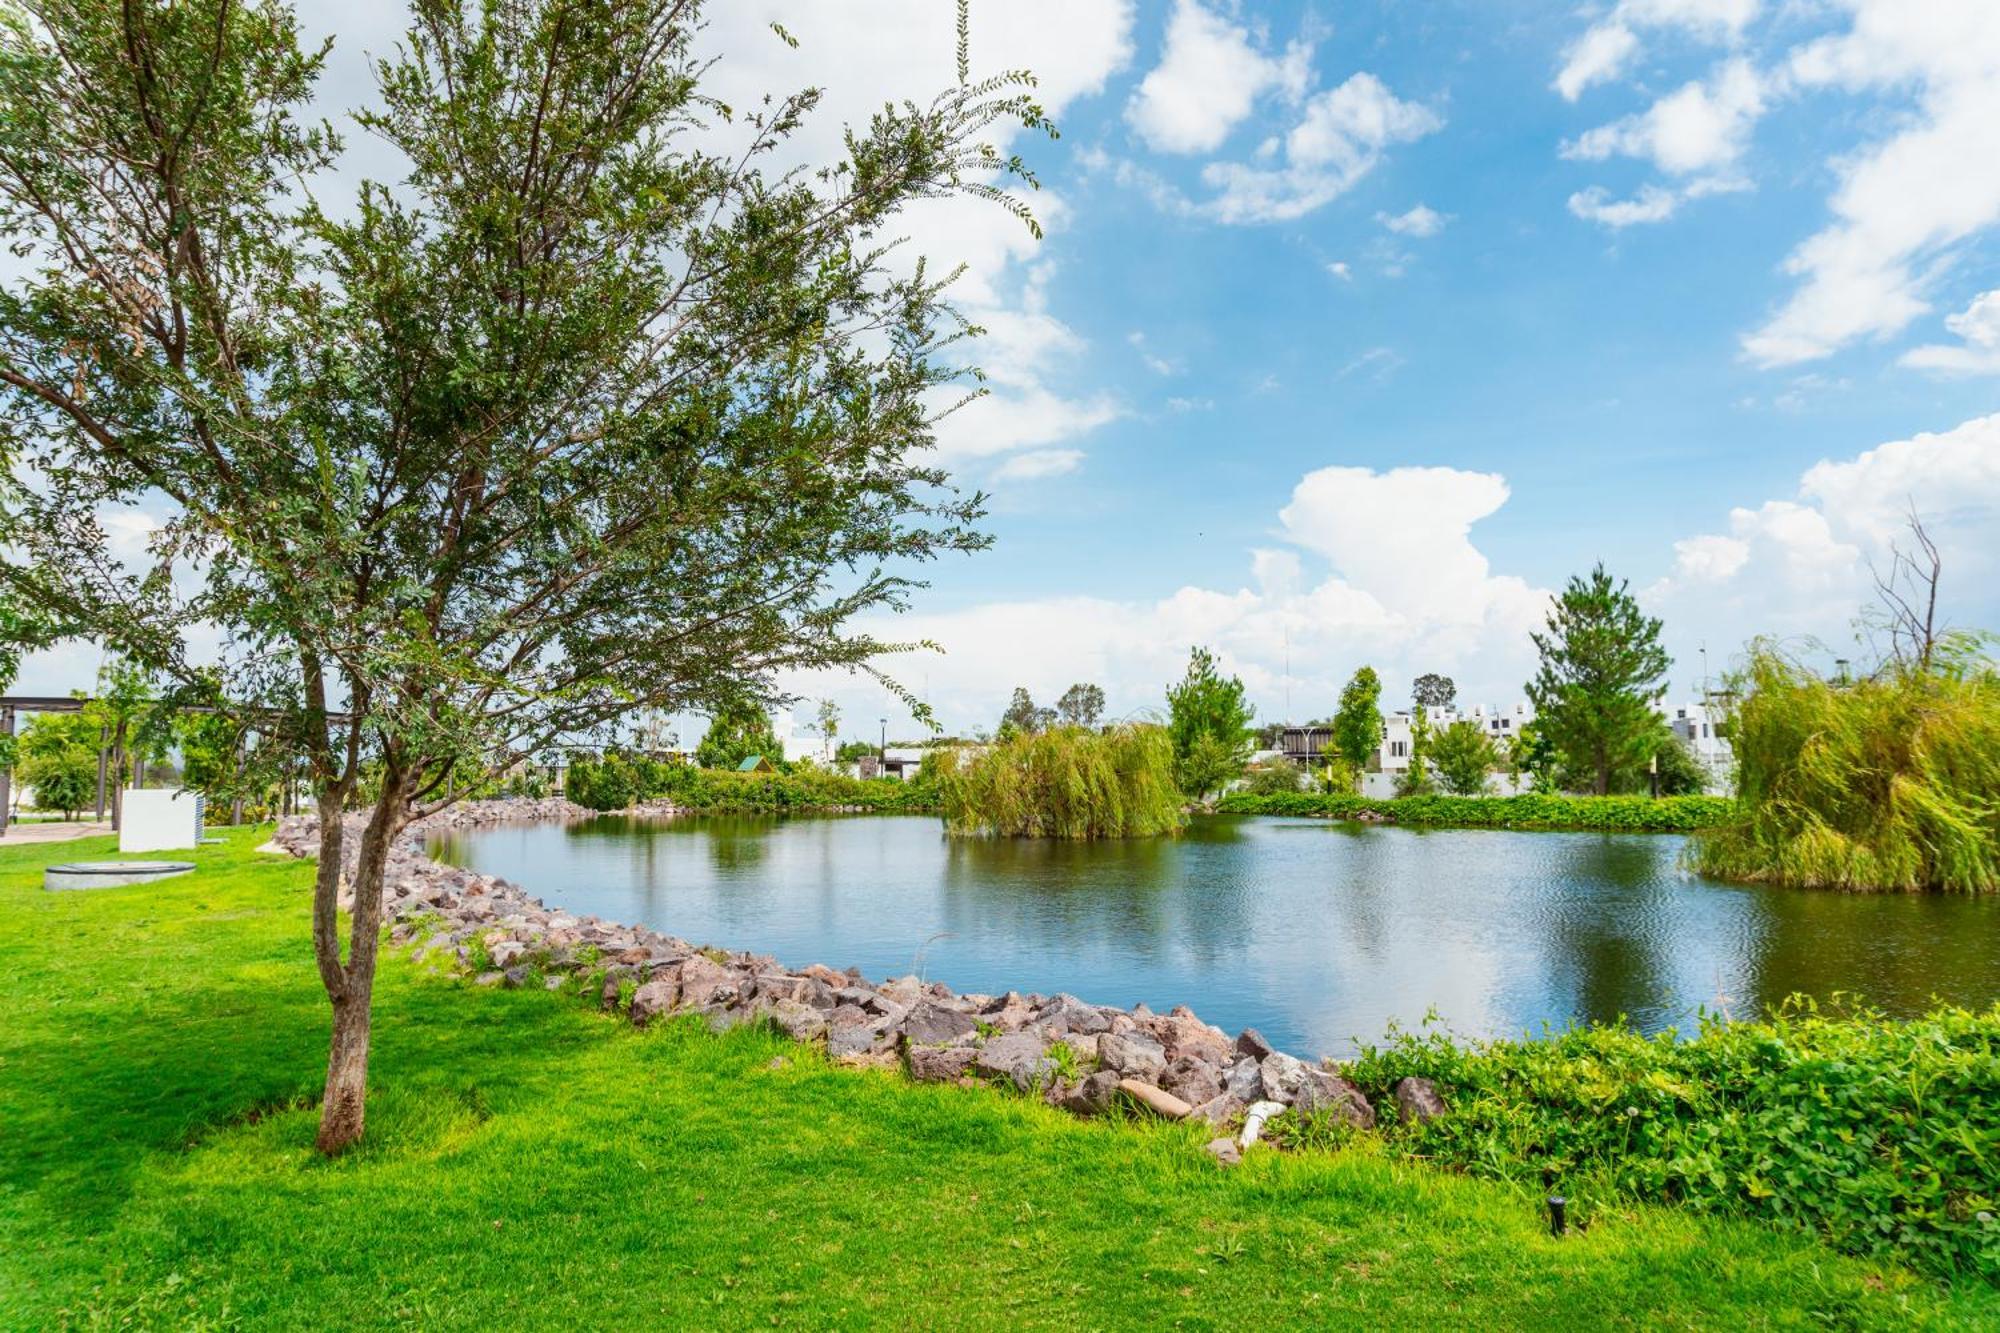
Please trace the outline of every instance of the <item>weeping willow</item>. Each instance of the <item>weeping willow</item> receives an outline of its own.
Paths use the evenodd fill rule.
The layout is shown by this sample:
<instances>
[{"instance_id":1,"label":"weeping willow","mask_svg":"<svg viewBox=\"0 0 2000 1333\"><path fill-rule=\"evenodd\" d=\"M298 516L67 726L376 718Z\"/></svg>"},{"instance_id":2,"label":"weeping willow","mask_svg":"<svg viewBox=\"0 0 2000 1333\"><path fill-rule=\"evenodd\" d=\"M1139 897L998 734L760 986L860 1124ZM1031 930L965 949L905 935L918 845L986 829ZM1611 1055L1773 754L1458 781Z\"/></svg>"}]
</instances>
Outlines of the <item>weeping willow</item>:
<instances>
[{"instance_id":1,"label":"weeping willow","mask_svg":"<svg viewBox=\"0 0 2000 1333\"><path fill-rule=\"evenodd\" d=\"M1059 727L1002 741L977 753L947 749L932 756L946 829L954 836L1008 836L1078 839L1149 837L1178 831L1186 820L1174 781L1172 747L1165 730L1155 725L1127 725L1098 732L1078 727Z\"/></svg>"},{"instance_id":2,"label":"weeping willow","mask_svg":"<svg viewBox=\"0 0 2000 1333\"><path fill-rule=\"evenodd\" d=\"M1842 889L1983 892L2000 891L2000 682L1987 662L1970 669L1887 671L1875 678L1852 683L1825 680L1764 645L1753 649L1744 699L1729 735L1737 759L1739 814L1735 821L1700 835L1693 852L1695 868L1720 877Z\"/></svg>"}]
</instances>

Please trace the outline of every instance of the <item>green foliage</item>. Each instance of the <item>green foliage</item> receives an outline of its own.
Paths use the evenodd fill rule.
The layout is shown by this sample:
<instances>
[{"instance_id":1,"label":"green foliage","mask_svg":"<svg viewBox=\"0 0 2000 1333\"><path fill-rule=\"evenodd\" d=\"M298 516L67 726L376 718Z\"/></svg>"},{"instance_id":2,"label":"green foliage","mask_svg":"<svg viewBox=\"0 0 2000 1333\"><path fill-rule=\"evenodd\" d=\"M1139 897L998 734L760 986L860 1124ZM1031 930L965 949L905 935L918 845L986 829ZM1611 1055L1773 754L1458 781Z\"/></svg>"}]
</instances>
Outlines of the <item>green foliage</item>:
<instances>
[{"instance_id":1,"label":"green foliage","mask_svg":"<svg viewBox=\"0 0 2000 1333\"><path fill-rule=\"evenodd\" d=\"M685 810L718 813L797 813L848 810L881 813L931 813L938 808L931 784L919 779L906 782L891 778L864 780L823 769L801 766L788 773L750 774L647 759L613 751L597 759L573 759L565 775L565 795L577 804L601 811L617 811L644 802L665 801Z\"/></svg>"},{"instance_id":2,"label":"green foliage","mask_svg":"<svg viewBox=\"0 0 2000 1333\"><path fill-rule=\"evenodd\" d=\"M1431 730L1425 705L1416 701L1410 712L1410 748L1406 766L1396 776L1395 797L1406 798L1431 794L1435 789L1430 770Z\"/></svg>"},{"instance_id":3,"label":"green foliage","mask_svg":"<svg viewBox=\"0 0 2000 1333\"><path fill-rule=\"evenodd\" d=\"M1506 760L1510 774L1516 777L1527 776L1534 793L1552 794L1560 790L1559 772L1561 764L1561 755L1538 723L1530 721L1514 734L1507 751Z\"/></svg>"},{"instance_id":4,"label":"green foliage","mask_svg":"<svg viewBox=\"0 0 2000 1333\"><path fill-rule=\"evenodd\" d=\"M1333 724L1335 748L1352 770L1359 774L1377 755L1384 736L1384 724L1380 709L1381 684L1377 674L1371 666L1360 667L1342 691L1339 708Z\"/></svg>"},{"instance_id":5,"label":"green foliage","mask_svg":"<svg viewBox=\"0 0 2000 1333\"><path fill-rule=\"evenodd\" d=\"M1560 1191L1598 1205L1614 1200L1672 1202L1698 1211L1740 1214L1807 1231L1850 1253L1901 1260L1938 1275L2000 1280L2000 1184L1993 1153L2000 1142L2000 1005L1979 1014L1945 1006L1917 1021L1895 1022L1867 1010L1835 1017L1797 999L1764 1022L1732 1023L1706 1016L1690 1040L1668 1033L1649 1038L1615 1025L1573 1029L1543 1038L1461 1046L1440 1033L1403 1034L1346 1066L1343 1073L1379 1099L1406 1075L1435 1081L1448 1109L1440 1118L1393 1128L1388 1139L1398 1152L1532 1185L1552 1171Z\"/></svg>"},{"instance_id":6,"label":"green foliage","mask_svg":"<svg viewBox=\"0 0 2000 1333\"><path fill-rule=\"evenodd\" d=\"M1358 792L1364 771L1350 764L1344 756L1336 753L1328 758L1317 774L1318 789L1324 792L1343 794L1354 794Z\"/></svg>"},{"instance_id":7,"label":"green foliage","mask_svg":"<svg viewBox=\"0 0 2000 1333\"><path fill-rule=\"evenodd\" d=\"M98 723L85 713L35 715L22 726L17 745L17 777L33 788L37 806L43 810L60 812L68 819L95 803L100 732Z\"/></svg>"},{"instance_id":8,"label":"green foliage","mask_svg":"<svg viewBox=\"0 0 2000 1333\"><path fill-rule=\"evenodd\" d=\"M1437 733L1431 745L1431 757L1440 783L1446 792L1459 796L1476 796L1485 791L1491 772L1501 763L1497 746L1480 723L1470 720L1458 720Z\"/></svg>"},{"instance_id":9,"label":"green foliage","mask_svg":"<svg viewBox=\"0 0 2000 1333\"><path fill-rule=\"evenodd\" d=\"M1302 792L1267 796L1232 793L1217 803L1218 813L1354 819L1365 815L1412 826L1665 832L1689 832L1718 825L1733 817L1735 802L1723 797L1685 796L1671 798L1566 796L1533 793L1507 797L1433 795L1381 800L1347 794Z\"/></svg>"},{"instance_id":10,"label":"green foliage","mask_svg":"<svg viewBox=\"0 0 2000 1333\"><path fill-rule=\"evenodd\" d=\"M1239 678L1222 676L1213 655L1204 647L1192 649L1189 666L1183 679L1168 690L1169 717L1168 728L1180 790L1197 801L1221 789L1240 775L1250 755L1253 712L1245 700L1245 688Z\"/></svg>"},{"instance_id":11,"label":"green foliage","mask_svg":"<svg viewBox=\"0 0 2000 1333\"><path fill-rule=\"evenodd\" d=\"M1449 709L1456 698L1456 686L1451 678L1437 673L1425 673L1418 676L1413 683L1412 696L1415 703L1431 710Z\"/></svg>"},{"instance_id":12,"label":"green foliage","mask_svg":"<svg viewBox=\"0 0 2000 1333\"><path fill-rule=\"evenodd\" d=\"M716 712L694 755L695 763L704 768L733 770L747 757L760 754L776 766L784 763L783 750L774 733L769 716L760 704L748 699L734 698L724 703Z\"/></svg>"},{"instance_id":13,"label":"green foliage","mask_svg":"<svg viewBox=\"0 0 2000 1333\"><path fill-rule=\"evenodd\" d=\"M1736 754L1740 817L1698 841L1694 862L1703 872L1729 878L1846 889L2000 891L2000 679L1989 670L1930 672L1899 670L1847 684L1825 680L1764 644L1756 644L1740 681L1743 702L1731 723L1730 740Z\"/></svg>"},{"instance_id":14,"label":"green foliage","mask_svg":"<svg viewBox=\"0 0 2000 1333\"><path fill-rule=\"evenodd\" d=\"M1100 686L1092 683L1078 683L1069 687L1057 702L1056 717L1061 724L1088 727L1096 726L1104 711L1106 702L1104 692Z\"/></svg>"},{"instance_id":15,"label":"green foliage","mask_svg":"<svg viewBox=\"0 0 2000 1333\"><path fill-rule=\"evenodd\" d=\"M1255 795L1283 794L1300 790L1305 780L1304 771L1287 759L1278 759L1250 767L1245 773L1240 790Z\"/></svg>"},{"instance_id":16,"label":"green foliage","mask_svg":"<svg viewBox=\"0 0 2000 1333\"><path fill-rule=\"evenodd\" d=\"M1036 705L1027 689L1017 686L1013 691L1008 705L1001 717L997 732L1002 738L1039 732L1056 724L1056 713L1052 710Z\"/></svg>"},{"instance_id":17,"label":"green foliage","mask_svg":"<svg viewBox=\"0 0 2000 1333\"><path fill-rule=\"evenodd\" d=\"M1172 748L1165 730L1155 725L1129 724L1098 731L1065 726L1001 740L976 755L952 747L934 751L924 767L935 768L938 796L948 831L959 836L1013 836L1082 839L1154 836L1178 831L1186 821L1175 782Z\"/></svg>"},{"instance_id":18,"label":"green foliage","mask_svg":"<svg viewBox=\"0 0 2000 1333\"><path fill-rule=\"evenodd\" d=\"M1658 722L1651 706L1662 695L1670 661L1659 642L1660 621L1644 615L1625 581L1615 582L1600 562L1588 576L1573 576L1547 617L1547 632L1531 636L1542 658L1536 677L1527 684L1527 693L1537 710L1537 725L1571 766L1591 773L1592 789L1599 795L1609 793L1614 773L1621 767L1643 762Z\"/></svg>"}]
</instances>

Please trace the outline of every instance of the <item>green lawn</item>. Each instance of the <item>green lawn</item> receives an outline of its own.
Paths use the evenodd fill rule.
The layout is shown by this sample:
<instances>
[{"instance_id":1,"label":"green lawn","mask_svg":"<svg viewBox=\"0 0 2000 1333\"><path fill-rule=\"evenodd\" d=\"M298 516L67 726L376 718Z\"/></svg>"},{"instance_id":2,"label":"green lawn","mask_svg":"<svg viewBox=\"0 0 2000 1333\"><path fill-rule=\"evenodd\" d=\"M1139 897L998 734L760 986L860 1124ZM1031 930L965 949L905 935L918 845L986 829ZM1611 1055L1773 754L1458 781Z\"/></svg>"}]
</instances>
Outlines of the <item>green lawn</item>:
<instances>
[{"instance_id":1,"label":"green lawn","mask_svg":"<svg viewBox=\"0 0 2000 1333\"><path fill-rule=\"evenodd\" d=\"M310 868L251 852L264 832L233 831L191 877L127 889L55 894L40 889L40 866L108 851L109 840L0 849L0 1327L110 1326L899 1327L1287 1327L1353 1317L1414 1327L1992 1326L2000 1315L1992 1290L1946 1292L1900 1271L1845 1260L1803 1238L1660 1210L1601 1212L1589 1233L1550 1240L1535 1199L1504 1187L1362 1156L1256 1154L1231 1174L1210 1167L1192 1130L1085 1123L988 1091L909 1085L888 1074L841 1071L765 1033L635 1032L555 994L482 990L390 961L379 988L370 1131L362 1149L331 1163L310 1152L326 1019L306 941Z\"/></svg>"}]
</instances>

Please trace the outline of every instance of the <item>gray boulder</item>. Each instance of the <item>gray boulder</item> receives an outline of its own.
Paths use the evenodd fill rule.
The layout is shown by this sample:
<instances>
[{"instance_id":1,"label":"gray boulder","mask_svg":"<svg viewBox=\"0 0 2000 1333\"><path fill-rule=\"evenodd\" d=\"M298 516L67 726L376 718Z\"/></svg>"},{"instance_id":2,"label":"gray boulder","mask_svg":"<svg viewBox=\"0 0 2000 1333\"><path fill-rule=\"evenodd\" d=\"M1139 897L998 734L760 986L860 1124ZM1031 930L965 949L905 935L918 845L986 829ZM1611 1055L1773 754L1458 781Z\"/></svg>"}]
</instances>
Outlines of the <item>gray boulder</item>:
<instances>
[{"instance_id":1,"label":"gray boulder","mask_svg":"<svg viewBox=\"0 0 2000 1333\"><path fill-rule=\"evenodd\" d=\"M1041 1080L1053 1069L1053 1062L1048 1059L1042 1039L1030 1032L1006 1034L990 1038L979 1047L973 1066L978 1073L991 1077L1005 1077L1021 1088L1026 1088Z\"/></svg>"},{"instance_id":2,"label":"gray boulder","mask_svg":"<svg viewBox=\"0 0 2000 1333\"><path fill-rule=\"evenodd\" d=\"M1296 1090L1292 1105L1302 1114L1332 1115L1362 1129L1373 1128L1377 1119L1373 1108L1356 1086L1337 1075L1325 1070L1308 1067Z\"/></svg>"},{"instance_id":3,"label":"gray boulder","mask_svg":"<svg viewBox=\"0 0 2000 1333\"><path fill-rule=\"evenodd\" d=\"M1245 1056L1228 1067L1224 1075L1224 1085L1226 1093L1247 1105L1263 1099L1265 1095L1260 1065L1257 1059Z\"/></svg>"},{"instance_id":4,"label":"gray boulder","mask_svg":"<svg viewBox=\"0 0 2000 1333\"><path fill-rule=\"evenodd\" d=\"M1400 1121L1407 1124L1423 1122L1445 1113L1446 1106L1431 1080L1408 1075L1396 1084L1393 1093Z\"/></svg>"},{"instance_id":5,"label":"gray boulder","mask_svg":"<svg viewBox=\"0 0 2000 1333\"><path fill-rule=\"evenodd\" d=\"M1142 1033L1136 1031L1127 1033L1106 1032L1098 1038L1098 1059L1104 1067L1132 1077L1150 1082L1162 1074L1167 1064L1165 1049L1159 1041Z\"/></svg>"},{"instance_id":6,"label":"gray boulder","mask_svg":"<svg viewBox=\"0 0 2000 1333\"><path fill-rule=\"evenodd\" d=\"M977 1024L970 1016L928 1001L921 1001L902 1019L901 1028L905 1041L912 1046L942 1045L976 1033Z\"/></svg>"},{"instance_id":7,"label":"gray boulder","mask_svg":"<svg viewBox=\"0 0 2000 1333\"><path fill-rule=\"evenodd\" d=\"M680 966L681 1002L688 1007L697 1008L714 1003L729 1003L741 995L736 973L700 954L690 956Z\"/></svg>"},{"instance_id":8,"label":"gray boulder","mask_svg":"<svg viewBox=\"0 0 2000 1333\"><path fill-rule=\"evenodd\" d=\"M630 1007L630 1017L635 1026L645 1027L657 1017L671 1012L678 1002L679 992L677 982L670 978L657 978L639 987L633 994Z\"/></svg>"},{"instance_id":9,"label":"gray boulder","mask_svg":"<svg viewBox=\"0 0 2000 1333\"><path fill-rule=\"evenodd\" d=\"M1235 1046L1237 1052L1259 1061L1277 1052L1256 1028L1246 1028L1239 1034Z\"/></svg>"},{"instance_id":10,"label":"gray boulder","mask_svg":"<svg viewBox=\"0 0 2000 1333\"><path fill-rule=\"evenodd\" d=\"M1219 1127L1229 1123L1246 1109L1247 1104L1227 1091L1213 1098L1195 1105L1190 1114L1192 1118L1199 1118Z\"/></svg>"},{"instance_id":11,"label":"gray boulder","mask_svg":"<svg viewBox=\"0 0 2000 1333\"><path fill-rule=\"evenodd\" d=\"M758 1011L796 1041L813 1041L826 1034L828 1026L825 1012L803 1001L791 999L767 1000L760 996L757 1005Z\"/></svg>"},{"instance_id":12,"label":"gray boulder","mask_svg":"<svg viewBox=\"0 0 2000 1333\"><path fill-rule=\"evenodd\" d=\"M970 1047L915 1046L908 1051L911 1077L919 1082L954 1082L966 1076L972 1068L977 1052Z\"/></svg>"},{"instance_id":13,"label":"gray boulder","mask_svg":"<svg viewBox=\"0 0 2000 1333\"><path fill-rule=\"evenodd\" d=\"M1064 1108L1075 1114L1089 1116L1101 1114L1110 1107L1117 1094L1120 1077L1115 1071L1101 1070L1085 1078L1072 1090L1062 1103Z\"/></svg>"},{"instance_id":14,"label":"gray boulder","mask_svg":"<svg viewBox=\"0 0 2000 1333\"><path fill-rule=\"evenodd\" d=\"M1183 1056L1172 1061L1158 1080L1161 1087L1193 1105L1199 1105L1223 1094L1223 1082L1216 1066L1200 1059Z\"/></svg>"}]
</instances>

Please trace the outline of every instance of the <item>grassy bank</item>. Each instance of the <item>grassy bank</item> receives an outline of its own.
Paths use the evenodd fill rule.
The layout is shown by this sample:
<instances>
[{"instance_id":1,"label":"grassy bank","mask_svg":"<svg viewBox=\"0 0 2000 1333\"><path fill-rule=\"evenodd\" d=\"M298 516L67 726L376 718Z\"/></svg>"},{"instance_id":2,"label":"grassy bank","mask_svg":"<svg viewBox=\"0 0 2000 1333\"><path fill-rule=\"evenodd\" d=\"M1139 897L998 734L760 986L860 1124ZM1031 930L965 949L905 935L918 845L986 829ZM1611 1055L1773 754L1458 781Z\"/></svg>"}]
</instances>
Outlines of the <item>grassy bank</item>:
<instances>
[{"instance_id":1,"label":"grassy bank","mask_svg":"<svg viewBox=\"0 0 2000 1333\"><path fill-rule=\"evenodd\" d=\"M695 1327L1290 1326L1354 1318L1428 1326L1990 1326L2000 1309L1990 1290L1943 1291L1896 1266L1845 1259L1806 1239L1758 1226L1633 1205L1603 1207L1587 1233L1559 1242L1545 1236L1535 1190L1468 1179L1359 1150L1336 1155L1257 1154L1231 1174L1210 1167L1192 1130L1076 1122L1022 1099L833 1069L805 1050L758 1032L716 1037L682 1026L640 1033L550 993L483 991L391 960L380 983L370 1131L362 1149L331 1163L310 1152L326 1018L305 941L310 868L250 853L263 832L233 831L191 877L128 889L50 895L38 887L43 864L109 851L108 840L0 850L0 1328L90 1325L560 1327L617 1323Z\"/></svg>"},{"instance_id":2,"label":"grassy bank","mask_svg":"<svg viewBox=\"0 0 2000 1333\"><path fill-rule=\"evenodd\" d=\"M1224 797L1216 808L1223 813L1318 817L1344 819L1372 817L1413 826L1570 830L1689 832L1714 826L1730 818L1735 804L1729 798L1702 796L1652 798L1633 796L1562 796L1527 794L1509 797L1464 797L1433 795L1377 800L1355 795L1299 792L1266 794L1237 793Z\"/></svg>"}]
</instances>

